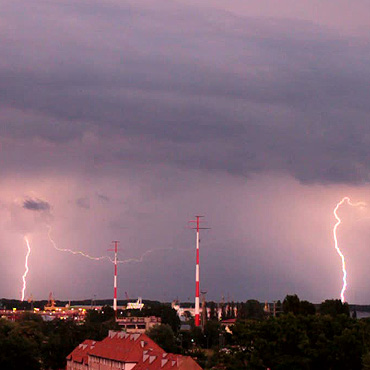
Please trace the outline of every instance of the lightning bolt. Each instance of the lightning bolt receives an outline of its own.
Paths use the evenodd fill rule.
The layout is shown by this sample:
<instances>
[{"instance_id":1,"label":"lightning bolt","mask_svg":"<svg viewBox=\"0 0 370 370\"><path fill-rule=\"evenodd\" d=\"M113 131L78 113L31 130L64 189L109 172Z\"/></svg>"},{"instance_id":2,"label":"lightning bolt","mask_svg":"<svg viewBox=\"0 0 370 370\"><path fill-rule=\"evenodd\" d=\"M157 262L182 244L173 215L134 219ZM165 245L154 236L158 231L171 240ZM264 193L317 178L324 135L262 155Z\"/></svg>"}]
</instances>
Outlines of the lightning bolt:
<instances>
[{"instance_id":1,"label":"lightning bolt","mask_svg":"<svg viewBox=\"0 0 370 370\"><path fill-rule=\"evenodd\" d=\"M344 197L335 207L333 212L335 217L337 221L333 229L334 246L337 252L341 259L342 265L342 269L343 277L342 279L343 283L342 287L341 294L340 293L342 303L346 302L345 301L345 297L344 294L346 290L347 286L347 274L346 267L345 258L343 254L338 246L337 234L337 230L342 221L341 220L337 213L337 212L341 205L342 205L346 202L351 206L357 207L359 206L363 206L366 204L362 202L354 203L352 203L349 197Z\"/></svg>"},{"instance_id":2,"label":"lightning bolt","mask_svg":"<svg viewBox=\"0 0 370 370\"><path fill-rule=\"evenodd\" d=\"M27 247L27 252L25 260L25 271L22 277L23 282L22 293L21 301L24 301L26 286L26 277L29 271L28 262L28 260L31 250L30 244L28 239L25 235L24 237Z\"/></svg>"},{"instance_id":3,"label":"lightning bolt","mask_svg":"<svg viewBox=\"0 0 370 370\"><path fill-rule=\"evenodd\" d=\"M87 254L81 251L75 251L70 249L60 248L56 245L55 241L52 239L51 234L51 226L48 226L48 237L53 246L56 250L62 252L66 252L75 255L80 255L89 259L92 260L98 261L107 259L113 262L109 256L94 257Z\"/></svg>"},{"instance_id":4,"label":"lightning bolt","mask_svg":"<svg viewBox=\"0 0 370 370\"><path fill-rule=\"evenodd\" d=\"M145 252L138 258L133 258L122 260L117 260L117 263L127 263L134 262L139 263L143 262L144 258L148 255L158 251L163 251L180 250L189 252L190 250L186 248L173 248L167 247L169 248L158 248L149 250Z\"/></svg>"},{"instance_id":5,"label":"lightning bolt","mask_svg":"<svg viewBox=\"0 0 370 370\"><path fill-rule=\"evenodd\" d=\"M111 257L107 256L95 257L89 255L81 251L75 251L70 249L60 248L56 245L55 241L52 239L51 234L52 229L50 225L48 225L48 237L53 246L56 250L62 252L66 252L75 255L80 255L87 258L91 260L99 261L104 260L108 260L112 263L114 263L114 261ZM148 255L155 252L159 251L178 250L182 250L189 251L188 249L184 248L158 248L156 249L152 249L145 252L138 258L131 258L123 260L117 260L117 263L121 264L130 263L139 263L143 262L144 258Z\"/></svg>"}]
</instances>

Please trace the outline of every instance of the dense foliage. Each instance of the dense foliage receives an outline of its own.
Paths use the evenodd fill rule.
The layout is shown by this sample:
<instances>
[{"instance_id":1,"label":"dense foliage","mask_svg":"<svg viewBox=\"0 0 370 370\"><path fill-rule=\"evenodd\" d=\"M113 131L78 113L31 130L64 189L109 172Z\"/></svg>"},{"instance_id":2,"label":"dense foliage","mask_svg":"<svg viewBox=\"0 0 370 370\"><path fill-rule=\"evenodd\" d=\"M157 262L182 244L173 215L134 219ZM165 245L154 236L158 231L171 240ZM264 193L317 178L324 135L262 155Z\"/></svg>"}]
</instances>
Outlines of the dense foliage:
<instances>
[{"instance_id":1,"label":"dense foliage","mask_svg":"<svg viewBox=\"0 0 370 370\"><path fill-rule=\"evenodd\" d=\"M60 369L65 367L66 363L66 357L79 343L88 338L99 340L103 339L108 333L109 329L113 329L117 327L111 316L104 316L105 314L97 314L96 311L91 311L87 316L87 321L83 324L78 324L71 320L56 320L48 322L44 322L39 315L31 314L27 314L23 315L20 321L12 322L0 318L0 369L5 370L10 370L27 369L31 370L46 369Z\"/></svg>"},{"instance_id":2,"label":"dense foliage","mask_svg":"<svg viewBox=\"0 0 370 370\"><path fill-rule=\"evenodd\" d=\"M368 352L370 341L370 323L366 321L358 321L343 314L333 317L328 315L322 316L311 315L305 316L290 313L279 317L260 321L250 320L239 321L234 328L231 340L230 352L220 356L220 361L226 363L228 369L264 369L268 368L275 369L313 369L318 370L323 369L362 369L362 356Z\"/></svg>"},{"instance_id":3,"label":"dense foliage","mask_svg":"<svg viewBox=\"0 0 370 370\"><path fill-rule=\"evenodd\" d=\"M18 322L11 322L0 318L0 370L27 369L31 370L46 369L61 369L66 367L66 357L75 347L86 339L101 340L107 336L110 329L120 330L114 319L114 310L106 304L100 311L94 310L88 310L84 323L77 323L72 320L61 320L57 319L45 323L39 315L31 313L24 314ZM152 301L141 311L135 310L124 312L133 316L154 316L161 317L163 326L167 330L166 335L157 335L157 340L162 340L168 350L173 349L180 353L178 346L174 344L175 340L174 332L178 332L180 321L175 311L168 305ZM2 301L9 306L21 307L19 301Z\"/></svg>"},{"instance_id":4,"label":"dense foliage","mask_svg":"<svg viewBox=\"0 0 370 370\"><path fill-rule=\"evenodd\" d=\"M263 318L250 317L238 320L232 330L232 334L228 338L228 345L216 353L212 361L220 367L229 370L237 369L264 370L268 369L275 370L289 369L300 370L353 370L370 369L370 319L358 320L350 317L349 306L338 300L327 300L318 307L306 301L300 301L296 295L286 297L282 305L283 311L274 317L270 315Z\"/></svg>"}]
</instances>

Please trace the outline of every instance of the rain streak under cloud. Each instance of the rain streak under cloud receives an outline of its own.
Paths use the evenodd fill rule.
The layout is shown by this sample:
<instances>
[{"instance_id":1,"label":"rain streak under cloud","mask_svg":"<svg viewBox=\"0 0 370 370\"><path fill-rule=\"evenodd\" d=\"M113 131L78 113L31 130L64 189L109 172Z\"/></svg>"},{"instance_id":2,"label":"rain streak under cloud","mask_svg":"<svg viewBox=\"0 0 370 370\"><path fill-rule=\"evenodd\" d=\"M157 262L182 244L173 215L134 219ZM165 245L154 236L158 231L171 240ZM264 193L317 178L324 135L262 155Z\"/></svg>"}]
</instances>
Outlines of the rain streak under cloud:
<instances>
[{"instance_id":1,"label":"rain streak under cloud","mask_svg":"<svg viewBox=\"0 0 370 370\"><path fill-rule=\"evenodd\" d=\"M196 214L204 214L210 229L201 236L201 288L207 290L210 299L218 300L223 294L235 300L258 299L282 299L287 294L297 293L301 298L316 301L337 297L341 287L340 260L334 251L331 231L335 222L331 210L343 196L369 203L370 85L369 22L365 16L366 1L357 1L349 11L347 2L311 1L294 2L250 1L211 2L121 1L26 2L18 0L2 4L0 80L0 205L1 297L20 297L25 252L24 234L32 239L26 295L44 299L51 290L60 299L111 297L113 268L109 261L93 261L56 251L47 235L51 225L55 243L62 249L82 250L93 256L107 255L111 240L120 240L120 259L138 259L149 250L156 250L138 262L119 265L118 293L155 299L193 299L194 287L195 236L186 223ZM366 261L369 257L369 210L342 207L342 223L338 235L347 263L348 280L347 301L368 304L370 295L366 282Z\"/></svg>"}]
</instances>

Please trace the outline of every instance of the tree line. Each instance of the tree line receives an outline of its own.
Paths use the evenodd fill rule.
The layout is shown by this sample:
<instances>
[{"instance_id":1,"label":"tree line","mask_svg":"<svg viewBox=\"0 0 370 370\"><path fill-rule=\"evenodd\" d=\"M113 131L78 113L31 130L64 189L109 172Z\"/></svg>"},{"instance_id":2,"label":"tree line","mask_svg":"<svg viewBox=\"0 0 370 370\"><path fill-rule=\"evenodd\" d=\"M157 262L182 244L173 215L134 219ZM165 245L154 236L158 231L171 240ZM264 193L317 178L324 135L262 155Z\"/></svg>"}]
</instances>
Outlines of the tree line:
<instances>
[{"instance_id":1,"label":"tree line","mask_svg":"<svg viewBox=\"0 0 370 370\"><path fill-rule=\"evenodd\" d=\"M232 370L241 369L258 370L263 369L280 370L284 369L307 370L341 369L352 370L370 369L370 319L356 319L354 313L350 314L350 306L338 300L327 300L318 305L302 300L296 295L289 295L281 302L276 302L274 312L265 312L263 303L253 300L243 302L223 304L222 315L224 319L235 318L235 324L229 332L218 318L218 305L214 302L208 302L209 312L201 328L195 327L192 317L188 320L191 330L181 330L180 323L175 311L167 304L152 302L141 311L125 311L123 315L161 317L163 325L152 328L148 333L159 345L169 352L191 355L206 369L217 369ZM25 313L18 322L11 322L4 319L0 319L0 369L9 370L24 368L32 370L60 369L65 367L67 355L80 343L86 339L101 340L106 337L110 329L120 329L115 322L113 309L106 305L101 311L89 310L84 323L77 323L72 320L62 320L56 319L50 322L44 322L40 316L30 313Z\"/></svg>"},{"instance_id":2,"label":"tree line","mask_svg":"<svg viewBox=\"0 0 370 370\"><path fill-rule=\"evenodd\" d=\"M148 334L162 346L168 346L171 350L195 356L204 369L233 370L241 369L256 370L355 370L370 369L370 319L356 319L355 311L350 312L350 305L334 299L326 300L319 305L301 299L296 295L289 295L281 302L276 302L274 311L264 311L264 304L256 300L224 304L222 308L213 302L208 302L209 314L203 328L192 327L190 332L179 331L177 335L168 328L155 328ZM220 307L223 319L236 318L236 323L231 328L231 332L225 330L225 326L218 319L217 311Z\"/></svg>"}]
</instances>

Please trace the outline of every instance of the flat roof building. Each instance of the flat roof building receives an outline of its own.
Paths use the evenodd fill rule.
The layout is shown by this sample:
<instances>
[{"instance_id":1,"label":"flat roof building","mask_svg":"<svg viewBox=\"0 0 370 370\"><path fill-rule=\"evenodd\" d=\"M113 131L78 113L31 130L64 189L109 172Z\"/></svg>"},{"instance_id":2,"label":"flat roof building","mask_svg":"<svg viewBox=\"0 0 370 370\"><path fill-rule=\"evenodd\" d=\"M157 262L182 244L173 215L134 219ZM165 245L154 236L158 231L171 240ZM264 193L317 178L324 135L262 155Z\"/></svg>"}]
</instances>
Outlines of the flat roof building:
<instances>
[{"instance_id":1,"label":"flat roof building","mask_svg":"<svg viewBox=\"0 0 370 370\"><path fill-rule=\"evenodd\" d=\"M147 317L133 317L129 317L117 318L116 321L120 326L125 331L128 333L144 333L156 325L160 325L161 323L161 319L162 318L153 316Z\"/></svg>"}]
</instances>

